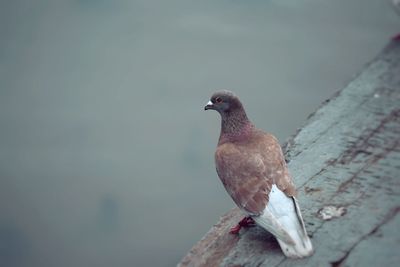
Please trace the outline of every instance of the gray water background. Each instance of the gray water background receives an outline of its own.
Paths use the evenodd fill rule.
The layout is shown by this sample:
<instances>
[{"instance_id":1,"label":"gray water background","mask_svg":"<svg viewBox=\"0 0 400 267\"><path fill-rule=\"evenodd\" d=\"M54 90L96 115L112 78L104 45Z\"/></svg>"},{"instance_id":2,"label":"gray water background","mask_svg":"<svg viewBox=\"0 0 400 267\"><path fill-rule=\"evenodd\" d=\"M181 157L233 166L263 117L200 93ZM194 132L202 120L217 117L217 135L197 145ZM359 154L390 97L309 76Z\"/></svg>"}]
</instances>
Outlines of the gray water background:
<instances>
[{"instance_id":1,"label":"gray water background","mask_svg":"<svg viewBox=\"0 0 400 267\"><path fill-rule=\"evenodd\" d=\"M387 0L346 0L326 1L318 0L222 1L166 1L72 0L0 1L0 266L173 266L225 211L234 206L215 174L213 154L219 132L219 117L214 111L204 112L203 108L214 89L232 89L241 97L249 116L257 126L273 133L283 142L300 127L321 102L343 86L388 43L390 37L400 30L400 20Z\"/></svg>"}]
</instances>

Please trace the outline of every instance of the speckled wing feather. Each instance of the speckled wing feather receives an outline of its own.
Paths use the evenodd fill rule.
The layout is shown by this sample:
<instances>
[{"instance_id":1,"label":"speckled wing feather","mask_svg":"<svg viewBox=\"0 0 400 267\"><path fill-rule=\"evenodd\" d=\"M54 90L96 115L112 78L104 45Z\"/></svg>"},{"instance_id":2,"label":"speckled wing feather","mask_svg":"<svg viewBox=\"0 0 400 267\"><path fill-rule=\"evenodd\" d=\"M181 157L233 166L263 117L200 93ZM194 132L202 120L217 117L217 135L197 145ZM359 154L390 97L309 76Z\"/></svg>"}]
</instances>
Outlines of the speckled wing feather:
<instances>
[{"instance_id":1,"label":"speckled wing feather","mask_svg":"<svg viewBox=\"0 0 400 267\"><path fill-rule=\"evenodd\" d=\"M294 196L296 192L291 178L288 172L281 148L276 138L270 134L259 131L254 131L250 137L242 141L228 142L219 145L216 150L215 157L217 172L226 189L236 204L247 212L252 215L260 215L264 210L268 202L268 198L272 185L275 184L283 192L288 196Z\"/></svg>"}]
</instances>

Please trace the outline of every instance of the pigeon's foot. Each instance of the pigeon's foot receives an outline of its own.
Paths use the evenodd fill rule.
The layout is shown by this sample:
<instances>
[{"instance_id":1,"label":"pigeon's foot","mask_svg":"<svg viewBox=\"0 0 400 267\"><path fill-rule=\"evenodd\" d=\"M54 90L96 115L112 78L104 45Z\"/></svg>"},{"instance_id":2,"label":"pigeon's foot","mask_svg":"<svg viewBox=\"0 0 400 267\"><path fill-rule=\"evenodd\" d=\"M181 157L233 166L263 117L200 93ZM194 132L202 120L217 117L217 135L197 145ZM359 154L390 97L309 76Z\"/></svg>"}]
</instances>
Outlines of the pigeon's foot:
<instances>
[{"instance_id":1,"label":"pigeon's foot","mask_svg":"<svg viewBox=\"0 0 400 267\"><path fill-rule=\"evenodd\" d=\"M244 227L250 227L255 226L255 222L249 215L248 217L244 217L238 224L230 229L230 234L238 234L241 228Z\"/></svg>"}]
</instances>

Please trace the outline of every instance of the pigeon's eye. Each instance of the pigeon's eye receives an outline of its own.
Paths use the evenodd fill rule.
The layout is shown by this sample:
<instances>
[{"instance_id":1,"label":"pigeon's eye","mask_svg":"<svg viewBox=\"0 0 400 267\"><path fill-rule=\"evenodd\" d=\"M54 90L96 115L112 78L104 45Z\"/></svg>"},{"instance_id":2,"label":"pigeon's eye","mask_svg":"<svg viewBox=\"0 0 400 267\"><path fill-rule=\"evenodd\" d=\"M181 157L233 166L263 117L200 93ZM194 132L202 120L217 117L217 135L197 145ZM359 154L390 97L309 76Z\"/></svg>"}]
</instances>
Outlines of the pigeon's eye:
<instances>
[{"instance_id":1,"label":"pigeon's eye","mask_svg":"<svg viewBox=\"0 0 400 267\"><path fill-rule=\"evenodd\" d=\"M222 101L223 100L219 97L218 97L215 99L216 103L221 103Z\"/></svg>"}]
</instances>

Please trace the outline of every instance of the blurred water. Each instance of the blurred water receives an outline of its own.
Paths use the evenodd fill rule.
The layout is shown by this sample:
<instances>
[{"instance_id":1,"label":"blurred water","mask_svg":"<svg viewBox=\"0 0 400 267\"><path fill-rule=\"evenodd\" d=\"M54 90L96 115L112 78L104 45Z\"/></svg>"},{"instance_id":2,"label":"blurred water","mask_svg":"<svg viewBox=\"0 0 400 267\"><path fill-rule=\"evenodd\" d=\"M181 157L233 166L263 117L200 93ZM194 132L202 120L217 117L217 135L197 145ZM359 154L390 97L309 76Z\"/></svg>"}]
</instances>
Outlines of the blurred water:
<instances>
[{"instance_id":1,"label":"blurred water","mask_svg":"<svg viewBox=\"0 0 400 267\"><path fill-rule=\"evenodd\" d=\"M251 118L259 127L274 133L283 141L304 123L305 119L320 103L346 84L367 62L373 58L400 28L400 20L387 1L369 0L322 1L318 0L222 1L142 1L115 0L35 1L0 1L0 266L174 266L186 252L233 203L223 189L214 170L213 153L219 132L219 118L215 112L203 112L203 107L214 89L233 89L242 99Z\"/></svg>"}]
</instances>

